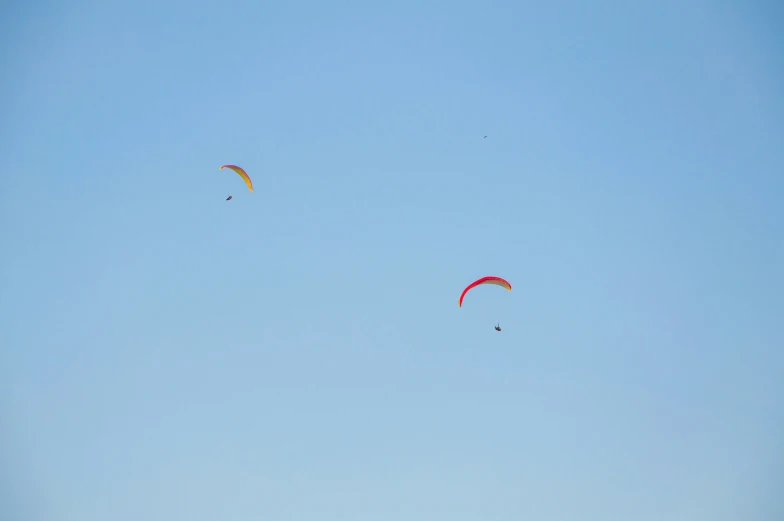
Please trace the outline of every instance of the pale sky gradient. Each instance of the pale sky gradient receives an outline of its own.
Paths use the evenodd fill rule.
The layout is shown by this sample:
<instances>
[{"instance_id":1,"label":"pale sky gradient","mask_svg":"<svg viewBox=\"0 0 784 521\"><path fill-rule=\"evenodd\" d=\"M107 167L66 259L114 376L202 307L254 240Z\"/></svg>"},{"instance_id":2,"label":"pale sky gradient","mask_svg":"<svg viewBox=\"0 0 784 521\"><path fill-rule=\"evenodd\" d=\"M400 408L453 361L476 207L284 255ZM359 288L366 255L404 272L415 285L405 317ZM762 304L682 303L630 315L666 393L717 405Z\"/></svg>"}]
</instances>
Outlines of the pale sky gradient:
<instances>
[{"instance_id":1,"label":"pale sky gradient","mask_svg":"<svg viewBox=\"0 0 784 521\"><path fill-rule=\"evenodd\" d=\"M9 1L0 6L0 252L0 519L14 521L779 521L784 518L784 10L782 2L639 1L375 2ZM491 285L474 290L458 309L461 288L482 275L501 275L513 283L512 293ZM226 162L243 165L256 183L252 194L234 173L218 170Z\"/></svg>"}]
</instances>

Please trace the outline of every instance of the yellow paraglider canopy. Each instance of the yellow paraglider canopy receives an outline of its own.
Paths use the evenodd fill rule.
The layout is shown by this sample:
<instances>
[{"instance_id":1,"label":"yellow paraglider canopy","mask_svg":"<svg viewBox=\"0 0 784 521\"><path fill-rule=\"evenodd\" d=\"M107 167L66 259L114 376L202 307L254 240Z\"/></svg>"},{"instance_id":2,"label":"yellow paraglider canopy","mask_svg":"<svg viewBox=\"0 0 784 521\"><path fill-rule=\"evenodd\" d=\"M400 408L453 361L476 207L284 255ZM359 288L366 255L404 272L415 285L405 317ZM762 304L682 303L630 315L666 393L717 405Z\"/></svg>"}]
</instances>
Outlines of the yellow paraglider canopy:
<instances>
[{"instance_id":1,"label":"yellow paraglider canopy","mask_svg":"<svg viewBox=\"0 0 784 521\"><path fill-rule=\"evenodd\" d=\"M251 179L245 171L245 170L238 166L234 165L227 164L220 167L220 171L225 168L228 168L234 171L242 177L248 187L249 191L253 193L253 188Z\"/></svg>"}]
</instances>

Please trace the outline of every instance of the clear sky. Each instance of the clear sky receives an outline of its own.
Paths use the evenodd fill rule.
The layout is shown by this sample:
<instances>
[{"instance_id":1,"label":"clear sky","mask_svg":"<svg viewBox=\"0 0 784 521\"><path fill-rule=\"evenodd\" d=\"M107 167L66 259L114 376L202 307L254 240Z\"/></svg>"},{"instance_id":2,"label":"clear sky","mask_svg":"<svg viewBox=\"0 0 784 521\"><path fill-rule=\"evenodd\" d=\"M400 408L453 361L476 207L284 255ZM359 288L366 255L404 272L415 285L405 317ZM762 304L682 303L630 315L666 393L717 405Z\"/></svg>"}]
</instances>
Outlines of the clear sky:
<instances>
[{"instance_id":1,"label":"clear sky","mask_svg":"<svg viewBox=\"0 0 784 521\"><path fill-rule=\"evenodd\" d=\"M780 2L639 1L376 2L18 1L0 7L0 199L2 226L0 321L0 518L11 521L505 521L509 520L652 521L764 521L784 518L784 75L784 10ZM503 275L514 288L480 287L457 306L461 288L482 275ZM218 170L224 162L242 165L255 181L253 194L234 173Z\"/></svg>"}]
</instances>

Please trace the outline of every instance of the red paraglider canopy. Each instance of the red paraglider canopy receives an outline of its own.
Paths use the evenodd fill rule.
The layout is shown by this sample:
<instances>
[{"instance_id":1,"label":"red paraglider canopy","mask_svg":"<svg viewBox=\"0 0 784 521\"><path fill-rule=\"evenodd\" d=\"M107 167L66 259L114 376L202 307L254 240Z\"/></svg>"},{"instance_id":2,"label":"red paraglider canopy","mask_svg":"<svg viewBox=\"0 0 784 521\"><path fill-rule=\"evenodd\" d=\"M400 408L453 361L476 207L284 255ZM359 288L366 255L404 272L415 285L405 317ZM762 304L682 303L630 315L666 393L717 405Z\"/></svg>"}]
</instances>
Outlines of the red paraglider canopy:
<instances>
[{"instance_id":1,"label":"red paraglider canopy","mask_svg":"<svg viewBox=\"0 0 784 521\"><path fill-rule=\"evenodd\" d=\"M479 285L486 284L491 284L500 286L505 288L511 292L511 284L503 278L495 276L485 276L473 282L466 287L461 294L459 298L459 306L462 307L462 303L464 298L468 291L475 287Z\"/></svg>"}]
</instances>

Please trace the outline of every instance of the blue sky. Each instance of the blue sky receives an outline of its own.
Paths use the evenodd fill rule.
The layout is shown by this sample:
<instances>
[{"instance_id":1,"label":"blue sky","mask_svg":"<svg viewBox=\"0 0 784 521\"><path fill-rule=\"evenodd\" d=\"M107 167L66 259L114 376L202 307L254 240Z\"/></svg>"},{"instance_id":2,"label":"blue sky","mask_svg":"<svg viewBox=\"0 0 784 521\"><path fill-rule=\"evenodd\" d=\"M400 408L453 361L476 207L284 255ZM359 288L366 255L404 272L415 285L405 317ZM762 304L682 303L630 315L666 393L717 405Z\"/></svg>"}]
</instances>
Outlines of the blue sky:
<instances>
[{"instance_id":1,"label":"blue sky","mask_svg":"<svg viewBox=\"0 0 784 521\"><path fill-rule=\"evenodd\" d=\"M0 9L0 201L2 236L0 314L0 507L3 518L37 521L240 520L308 521L619 520L773 520L784 516L784 380L784 269L784 97L782 8L774 2L443 2L77 2L14 2ZM465 284L490 273L508 278L514 288L478 287L459 309L456 300ZM234 174L217 170L225 162L244 166L255 182L252 194Z\"/></svg>"}]
</instances>

